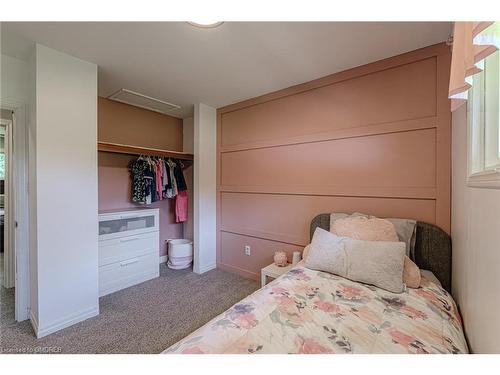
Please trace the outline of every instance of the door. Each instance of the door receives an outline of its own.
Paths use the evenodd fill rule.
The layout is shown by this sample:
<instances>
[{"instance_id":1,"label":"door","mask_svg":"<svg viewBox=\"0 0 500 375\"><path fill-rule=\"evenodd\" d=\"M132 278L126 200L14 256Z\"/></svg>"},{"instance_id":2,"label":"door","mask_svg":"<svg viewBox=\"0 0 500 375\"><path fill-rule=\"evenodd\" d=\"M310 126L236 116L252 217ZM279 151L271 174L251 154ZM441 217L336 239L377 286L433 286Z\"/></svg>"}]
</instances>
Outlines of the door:
<instances>
[{"instance_id":1,"label":"door","mask_svg":"<svg viewBox=\"0 0 500 375\"><path fill-rule=\"evenodd\" d=\"M9 247L13 255L9 261L9 274L7 282L15 286L15 320L20 321L29 319L30 313L30 273L29 250L29 234L28 221L29 217L28 174L28 140L25 103L2 97L0 101L0 108L3 113L7 111L12 116L0 116L9 121L4 121L8 127L7 155L8 183L4 188L8 190L7 209L8 225L4 225L9 240Z\"/></svg>"},{"instance_id":2,"label":"door","mask_svg":"<svg viewBox=\"0 0 500 375\"><path fill-rule=\"evenodd\" d=\"M9 288L15 287L15 248L12 223L13 225L12 216L13 211L12 203L13 201L11 161L12 145L12 120L8 120L2 119L2 126L4 130L4 156L3 160L4 188L4 267L4 278L3 283L4 287Z\"/></svg>"}]
</instances>

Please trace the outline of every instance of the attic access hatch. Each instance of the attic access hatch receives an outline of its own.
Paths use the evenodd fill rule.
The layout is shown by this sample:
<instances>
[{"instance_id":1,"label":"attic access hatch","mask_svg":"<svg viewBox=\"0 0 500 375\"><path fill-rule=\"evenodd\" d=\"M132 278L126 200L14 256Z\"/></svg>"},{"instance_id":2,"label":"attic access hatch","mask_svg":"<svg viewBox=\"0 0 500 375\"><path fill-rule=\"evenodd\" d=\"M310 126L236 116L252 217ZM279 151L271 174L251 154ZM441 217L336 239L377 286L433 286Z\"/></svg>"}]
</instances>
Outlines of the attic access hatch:
<instances>
[{"instance_id":1,"label":"attic access hatch","mask_svg":"<svg viewBox=\"0 0 500 375\"><path fill-rule=\"evenodd\" d=\"M174 104L164 101L142 94L126 89L121 89L109 96L108 99L116 101L138 107L160 113L166 114L174 110L182 108L178 105Z\"/></svg>"}]
</instances>

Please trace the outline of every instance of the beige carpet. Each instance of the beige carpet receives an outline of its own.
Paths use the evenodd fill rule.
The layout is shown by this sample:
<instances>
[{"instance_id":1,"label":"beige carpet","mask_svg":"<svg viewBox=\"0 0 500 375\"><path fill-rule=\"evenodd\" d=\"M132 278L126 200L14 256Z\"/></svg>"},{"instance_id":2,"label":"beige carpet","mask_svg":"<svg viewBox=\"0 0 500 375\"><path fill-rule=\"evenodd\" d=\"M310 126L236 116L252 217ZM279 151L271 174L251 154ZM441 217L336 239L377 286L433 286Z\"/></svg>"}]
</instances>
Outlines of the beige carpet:
<instances>
[{"instance_id":1,"label":"beige carpet","mask_svg":"<svg viewBox=\"0 0 500 375\"><path fill-rule=\"evenodd\" d=\"M174 271L161 264L161 277L104 297L100 298L100 315L38 340L35 337L30 323L26 321L19 323L15 322L13 313L14 295L13 289L1 288L0 352L6 353L24 351L48 351L66 353L159 353L207 322L240 300L259 288L256 282L219 270L213 270L199 276L188 270Z\"/></svg>"}]
</instances>

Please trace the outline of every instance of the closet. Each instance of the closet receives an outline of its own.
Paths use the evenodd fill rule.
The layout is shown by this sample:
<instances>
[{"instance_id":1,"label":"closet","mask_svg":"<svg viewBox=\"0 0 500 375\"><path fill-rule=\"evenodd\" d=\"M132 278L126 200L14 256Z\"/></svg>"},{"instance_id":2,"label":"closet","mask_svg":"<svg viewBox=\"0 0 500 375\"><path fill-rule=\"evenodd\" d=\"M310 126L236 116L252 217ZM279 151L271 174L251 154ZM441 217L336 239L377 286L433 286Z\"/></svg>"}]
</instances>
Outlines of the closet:
<instances>
[{"instance_id":1,"label":"closet","mask_svg":"<svg viewBox=\"0 0 500 375\"><path fill-rule=\"evenodd\" d=\"M151 199L147 200L134 199L134 174L131 167L139 161L174 163L180 165L186 184L186 193L192 189L193 154L183 152L183 120L174 117L99 97L98 104L98 144L99 196L99 292L101 296L159 276L159 263L167 261L167 239L185 238L186 226L191 225L192 215L188 214L187 221L176 223L176 198ZM188 206L192 205L188 198Z\"/></svg>"}]
</instances>

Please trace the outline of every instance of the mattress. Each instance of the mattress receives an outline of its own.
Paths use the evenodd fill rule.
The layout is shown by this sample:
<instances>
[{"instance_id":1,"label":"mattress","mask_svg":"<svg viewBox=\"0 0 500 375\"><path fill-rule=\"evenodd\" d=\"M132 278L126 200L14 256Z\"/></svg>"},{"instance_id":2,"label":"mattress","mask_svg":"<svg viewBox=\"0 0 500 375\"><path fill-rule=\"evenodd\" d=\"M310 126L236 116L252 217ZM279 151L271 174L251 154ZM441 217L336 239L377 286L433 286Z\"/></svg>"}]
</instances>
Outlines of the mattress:
<instances>
[{"instance_id":1,"label":"mattress","mask_svg":"<svg viewBox=\"0 0 500 375\"><path fill-rule=\"evenodd\" d=\"M168 349L164 353L345 353L468 353L467 347L463 332L461 319L453 300L446 290L426 278L422 278L422 286L418 289L407 289L403 294L395 294L376 287L355 282L332 274L308 269L300 263L287 273L241 301L202 327Z\"/></svg>"}]
</instances>

